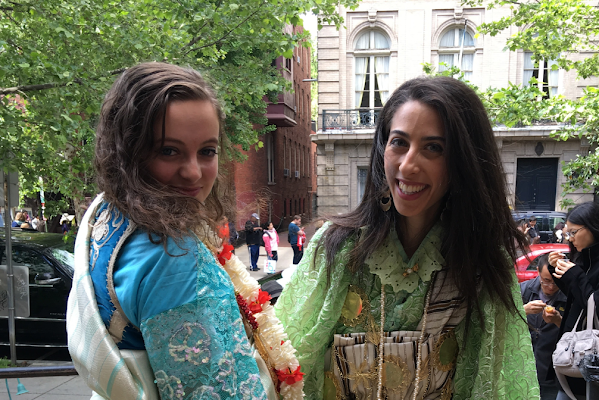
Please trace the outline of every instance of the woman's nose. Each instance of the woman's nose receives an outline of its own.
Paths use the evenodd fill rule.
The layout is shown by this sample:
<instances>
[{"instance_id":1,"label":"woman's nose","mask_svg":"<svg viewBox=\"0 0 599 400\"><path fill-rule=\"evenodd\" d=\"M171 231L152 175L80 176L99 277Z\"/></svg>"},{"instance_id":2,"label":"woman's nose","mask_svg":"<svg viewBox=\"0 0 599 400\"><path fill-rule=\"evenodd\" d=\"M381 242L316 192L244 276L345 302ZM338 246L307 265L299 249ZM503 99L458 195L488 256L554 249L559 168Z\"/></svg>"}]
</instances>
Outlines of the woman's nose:
<instances>
[{"instance_id":1,"label":"woman's nose","mask_svg":"<svg viewBox=\"0 0 599 400\"><path fill-rule=\"evenodd\" d=\"M185 179L191 181L195 181L199 180L202 176L201 169L201 164L196 157L192 157L187 160L180 170L180 175Z\"/></svg>"},{"instance_id":2,"label":"woman's nose","mask_svg":"<svg viewBox=\"0 0 599 400\"><path fill-rule=\"evenodd\" d=\"M399 169L403 176L406 177L416 173L420 170L418 162L419 162L419 155L416 149L410 148L408 152L404 154L400 161Z\"/></svg>"}]
</instances>

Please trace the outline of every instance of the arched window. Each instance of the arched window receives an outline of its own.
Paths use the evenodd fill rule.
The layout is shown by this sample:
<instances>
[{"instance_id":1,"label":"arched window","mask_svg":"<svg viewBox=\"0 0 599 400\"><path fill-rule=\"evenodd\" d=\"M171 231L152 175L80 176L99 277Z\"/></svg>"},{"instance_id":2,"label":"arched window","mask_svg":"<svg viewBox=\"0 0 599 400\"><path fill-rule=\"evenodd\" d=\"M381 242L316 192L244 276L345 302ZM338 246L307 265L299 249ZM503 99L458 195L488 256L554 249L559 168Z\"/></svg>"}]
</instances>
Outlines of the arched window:
<instances>
[{"instance_id":1,"label":"arched window","mask_svg":"<svg viewBox=\"0 0 599 400\"><path fill-rule=\"evenodd\" d=\"M475 42L473 36L466 30L462 28L452 28L441 36L439 47L439 71L443 71L449 69L454 66L458 66L467 80L471 80L473 75L474 58L475 48Z\"/></svg>"},{"instance_id":2,"label":"arched window","mask_svg":"<svg viewBox=\"0 0 599 400\"><path fill-rule=\"evenodd\" d=\"M389 81L390 39L380 31L370 30L361 34L357 39L354 46L355 64L355 108L365 108L382 107L389 95Z\"/></svg>"}]
</instances>

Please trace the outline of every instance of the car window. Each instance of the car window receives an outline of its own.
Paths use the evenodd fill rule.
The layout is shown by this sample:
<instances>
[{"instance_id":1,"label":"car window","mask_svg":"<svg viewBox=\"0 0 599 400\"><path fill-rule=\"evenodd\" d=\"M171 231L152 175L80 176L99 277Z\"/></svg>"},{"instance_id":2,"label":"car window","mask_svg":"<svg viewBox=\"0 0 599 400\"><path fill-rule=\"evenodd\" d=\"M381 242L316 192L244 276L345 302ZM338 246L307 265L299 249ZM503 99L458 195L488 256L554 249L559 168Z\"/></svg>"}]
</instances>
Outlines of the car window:
<instances>
[{"instance_id":1,"label":"car window","mask_svg":"<svg viewBox=\"0 0 599 400\"><path fill-rule=\"evenodd\" d=\"M74 274L74 254L66 250L55 248L51 249L51 250L54 257L66 267L67 267L70 272Z\"/></svg>"},{"instance_id":2,"label":"car window","mask_svg":"<svg viewBox=\"0 0 599 400\"><path fill-rule=\"evenodd\" d=\"M527 271L536 270L537 270L538 262L538 261L540 257L535 257L537 258L534 258L527 268Z\"/></svg>"},{"instance_id":3,"label":"car window","mask_svg":"<svg viewBox=\"0 0 599 400\"><path fill-rule=\"evenodd\" d=\"M13 261L15 264L24 265L29 268L29 283L34 284L35 277L37 274L48 273L54 273L53 267L44 259L40 253L27 249L15 246L12 251L13 257Z\"/></svg>"}]
</instances>

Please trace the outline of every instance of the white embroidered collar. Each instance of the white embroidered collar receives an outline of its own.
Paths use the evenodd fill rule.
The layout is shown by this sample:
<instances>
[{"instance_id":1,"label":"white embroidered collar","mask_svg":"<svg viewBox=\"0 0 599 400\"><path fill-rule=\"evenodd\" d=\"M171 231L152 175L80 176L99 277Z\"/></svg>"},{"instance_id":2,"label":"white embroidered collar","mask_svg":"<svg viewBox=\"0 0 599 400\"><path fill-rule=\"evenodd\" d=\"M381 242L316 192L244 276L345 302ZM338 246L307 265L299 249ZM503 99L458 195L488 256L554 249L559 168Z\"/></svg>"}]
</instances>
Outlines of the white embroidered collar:
<instances>
[{"instance_id":1,"label":"white embroidered collar","mask_svg":"<svg viewBox=\"0 0 599 400\"><path fill-rule=\"evenodd\" d=\"M443 269L445 261L440 251L443 229L438 222L428 233L412 257L409 259L397 235L395 227L391 228L386 238L377 249L365 262L368 266L371 273L379 276L382 284L390 285L397 294L401 289L411 294L418 286L421 279L424 283L430 280L433 272Z\"/></svg>"}]
</instances>

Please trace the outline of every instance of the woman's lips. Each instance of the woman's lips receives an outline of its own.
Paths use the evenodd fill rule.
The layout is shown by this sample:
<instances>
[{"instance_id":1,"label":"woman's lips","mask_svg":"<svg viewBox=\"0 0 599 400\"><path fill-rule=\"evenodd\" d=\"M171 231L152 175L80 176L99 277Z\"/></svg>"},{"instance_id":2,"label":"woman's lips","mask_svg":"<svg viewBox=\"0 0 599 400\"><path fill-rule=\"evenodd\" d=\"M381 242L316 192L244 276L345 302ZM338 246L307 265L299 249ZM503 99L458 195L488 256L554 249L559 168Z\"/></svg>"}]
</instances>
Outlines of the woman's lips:
<instances>
[{"instance_id":1,"label":"woman's lips","mask_svg":"<svg viewBox=\"0 0 599 400\"><path fill-rule=\"evenodd\" d=\"M180 193L191 197L195 197L201 190L201 188L186 188L176 187L175 190Z\"/></svg>"},{"instance_id":2,"label":"woman's lips","mask_svg":"<svg viewBox=\"0 0 599 400\"><path fill-rule=\"evenodd\" d=\"M403 180L397 180L397 193L400 198L406 200L415 200L422 196L422 195L428 187L428 185L420 183L401 181Z\"/></svg>"}]
</instances>

